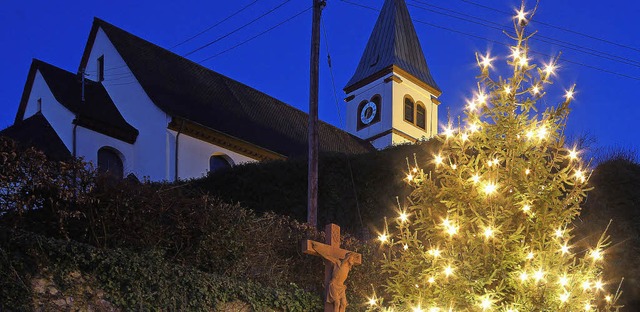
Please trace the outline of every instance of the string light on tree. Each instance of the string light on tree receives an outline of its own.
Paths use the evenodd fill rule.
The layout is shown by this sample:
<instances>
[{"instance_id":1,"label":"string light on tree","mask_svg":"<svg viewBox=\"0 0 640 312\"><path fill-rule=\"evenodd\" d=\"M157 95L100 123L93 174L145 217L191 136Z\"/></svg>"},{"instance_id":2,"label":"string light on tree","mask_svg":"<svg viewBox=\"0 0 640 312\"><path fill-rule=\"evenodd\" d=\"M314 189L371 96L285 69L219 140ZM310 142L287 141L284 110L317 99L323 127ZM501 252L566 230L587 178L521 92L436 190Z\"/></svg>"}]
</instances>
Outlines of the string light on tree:
<instances>
[{"instance_id":1,"label":"string light on tree","mask_svg":"<svg viewBox=\"0 0 640 312\"><path fill-rule=\"evenodd\" d=\"M415 188L410 199L411 205L399 214L379 238L386 256L383 261L383 268L390 276L385 288L389 307L382 307L379 301L370 310L422 311L421 303L430 311L616 311L619 294L603 275L603 266L608 260L608 237L603 234L595 246L582 246L584 241L573 236L572 229L586 195L590 170L581 160L577 148L564 146L564 135L570 105L576 96L575 85L565 90L552 90L553 82L560 76L557 56L549 60L540 60L530 53L529 39L536 34L526 28L537 9L515 8L513 45L503 52L508 57L498 58L487 53L476 55L479 77L459 124L467 125L454 130L450 125L443 129L440 148L427 163L416 163L416 168L425 167L413 173L410 186ZM499 74L503 66L509 66L509 76Z\"/></svg>"}]
</instances>

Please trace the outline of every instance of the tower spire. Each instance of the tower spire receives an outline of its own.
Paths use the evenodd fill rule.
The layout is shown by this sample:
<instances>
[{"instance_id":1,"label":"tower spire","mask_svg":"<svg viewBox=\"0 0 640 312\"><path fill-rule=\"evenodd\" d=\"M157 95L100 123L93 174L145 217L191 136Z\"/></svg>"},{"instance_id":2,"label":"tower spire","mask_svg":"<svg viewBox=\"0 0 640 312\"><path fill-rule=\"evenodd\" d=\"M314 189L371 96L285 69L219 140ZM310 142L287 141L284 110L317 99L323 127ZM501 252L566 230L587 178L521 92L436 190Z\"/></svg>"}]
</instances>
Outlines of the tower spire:
<instances>
[{"instance_id":1,"label":"tower spire","mask_svg":"<svg viewBox=\"0 0 640 312\"><path fill-rule=\"evenodd\" d=\"M431 75L407 7L405 0L385 0L384 4L355 73L344 88L345 93L349 93L358 88L395 70L403 73L410 78L417 84L421 85L437 96L442 93Z\"/></svg>"}]
</instances>

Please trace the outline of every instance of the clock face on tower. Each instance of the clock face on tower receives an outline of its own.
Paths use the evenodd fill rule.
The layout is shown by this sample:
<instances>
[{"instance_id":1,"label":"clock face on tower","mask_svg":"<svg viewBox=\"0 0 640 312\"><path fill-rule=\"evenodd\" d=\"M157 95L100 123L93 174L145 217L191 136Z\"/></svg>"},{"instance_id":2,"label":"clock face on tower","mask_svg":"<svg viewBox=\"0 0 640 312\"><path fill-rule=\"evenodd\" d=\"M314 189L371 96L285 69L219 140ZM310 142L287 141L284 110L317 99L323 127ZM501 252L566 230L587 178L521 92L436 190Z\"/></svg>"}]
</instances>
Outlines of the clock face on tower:
<instances>
[{"instance_id":1,"label":"clock face on tower","mask_svg":"<svg viewBox=\"0 0 640 312\"><path fill-rule=\"evenodd\" d=\"M380 121L381 107L381 98L379 95L375 95L369 100L365 100L361 102L358 106L357 114L357 130L362 129L376 123Z\"/></svg>"},{"instance_id":2,"label":"clock face on tower","mask_svg":"<svg viewBox=\"0 0 640 312\"><path fill-rule=\"evenodd\" d=\"M376 103L372 102L367 102L362 108L360 114L360 119L363 124L366 125L370 124L374 119L376 117L377 111L377 107Z\"/></svg>"}]
</instances>

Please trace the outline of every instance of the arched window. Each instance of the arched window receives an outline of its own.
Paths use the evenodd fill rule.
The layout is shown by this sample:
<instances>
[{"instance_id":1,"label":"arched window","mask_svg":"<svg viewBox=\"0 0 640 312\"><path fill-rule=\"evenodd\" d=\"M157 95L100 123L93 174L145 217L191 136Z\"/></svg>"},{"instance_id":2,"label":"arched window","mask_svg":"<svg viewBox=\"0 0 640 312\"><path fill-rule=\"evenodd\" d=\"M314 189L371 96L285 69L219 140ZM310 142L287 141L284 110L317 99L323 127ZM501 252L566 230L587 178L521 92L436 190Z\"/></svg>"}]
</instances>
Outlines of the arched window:
<instances>
[{"instance_id":1,"label":"arched window","mask_svg":"<svg viewBox=\"0 0 640 312\"><path fill-rule=\"evenodd\" d=\"M416 124L419 128L424 129L425 129L426 121L426 111L424 106L420 103L418 103L416 107Z\"/></svg>"},{"instance_id":2,"label":"arched window","mask_svg":"<svg viewBox=\"0 0 640 312\"><path fill-rule=\"evenodd\" d=\"M123 162L120 156L118 151L112 148L108 147L103 147L98 150L98 171L109 174L120 179L123 179L124 169Z\"/></svg>"},{"instance_id":3,"label":"arched window","mask_svg":"<svg viewBox=\"0 0 640 312\"><path fill-rule=\"evenodd\" d=\"M412 123L414 122L414 103L412 99L408 97L405 98L404 109L404 119L409 122Z\"/></svg>"},{"instance_id":4,"label":"arched window","mask_svg":"<svg viewBox=\"0 0 640 312\"><path fill-rule=\"evenodd\" d=\"M209 173L214 172L223 169L227 169L232 167L232 163L231 159L227 156L222 154L215 154L210 157L209 162Z\"/></svg>"}]
</instances>

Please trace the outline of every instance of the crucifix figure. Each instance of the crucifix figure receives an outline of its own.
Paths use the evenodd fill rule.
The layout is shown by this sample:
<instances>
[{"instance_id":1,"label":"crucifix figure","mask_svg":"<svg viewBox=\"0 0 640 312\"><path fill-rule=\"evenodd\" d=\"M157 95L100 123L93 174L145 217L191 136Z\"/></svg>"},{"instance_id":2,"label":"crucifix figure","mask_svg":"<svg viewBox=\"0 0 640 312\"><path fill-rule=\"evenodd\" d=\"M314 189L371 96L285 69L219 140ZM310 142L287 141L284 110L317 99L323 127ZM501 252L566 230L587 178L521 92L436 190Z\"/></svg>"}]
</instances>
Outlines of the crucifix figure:
<instances>
[{"instance_id":1,"label":"crucifix figure","mask_svg":"<svg viewBox=\"0 0 640 312\"><path fill-rule=\"evenodd\" d=\"M314 255L322 257L325 263L325 278L324 282L325 292L325 301L324 312L344 312L347 306L346 293L346 287L344 283L352 266L361 264L361 255L357 253L340 248L340 227L334 224L330 224L325 227L326 240L326 244L309 240L306 240L303 245L303 252L307 254Z\"/></svg>"}]
</instances>

